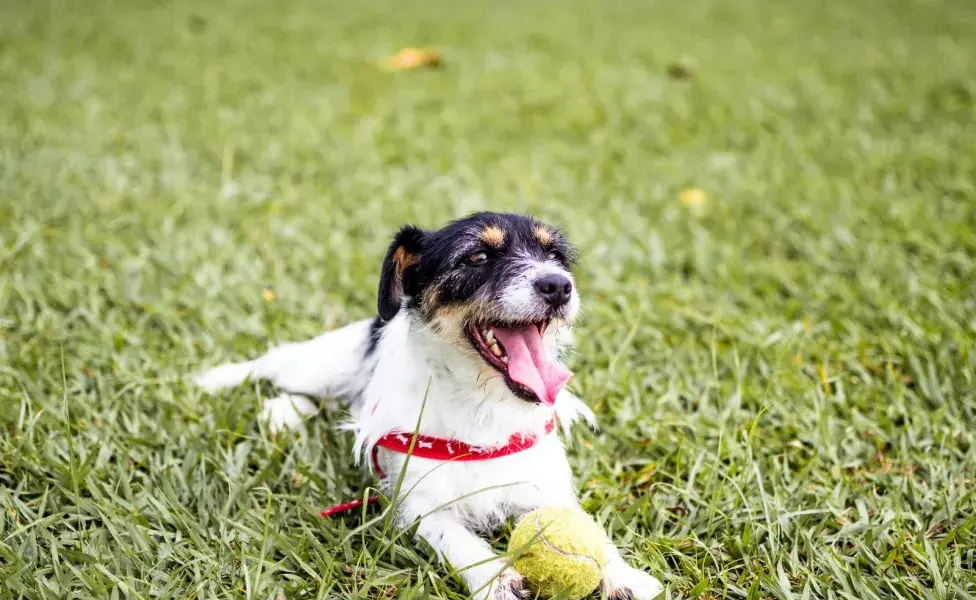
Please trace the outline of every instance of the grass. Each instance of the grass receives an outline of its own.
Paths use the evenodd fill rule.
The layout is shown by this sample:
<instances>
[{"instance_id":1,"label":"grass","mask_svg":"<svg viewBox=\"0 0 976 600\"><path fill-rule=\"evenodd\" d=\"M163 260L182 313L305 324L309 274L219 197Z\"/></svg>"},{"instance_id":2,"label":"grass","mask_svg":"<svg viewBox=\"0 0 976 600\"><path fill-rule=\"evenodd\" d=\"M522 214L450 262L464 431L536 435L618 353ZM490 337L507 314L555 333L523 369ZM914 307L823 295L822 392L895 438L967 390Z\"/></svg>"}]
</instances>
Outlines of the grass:
<instances>
[{"instance_id":1,"label":"grass","mask_svg":"<svg viewBox=\"0 0 976 600\"><path fill-rule=\"evenodd\" d=\"M436 566L428 550L368 519L318 519L317 509L358 495L369 480L349 465L351 440L336 430L339 414L312 422L304 436L270 436L255 423L258 388L211 399L185 384L184 375L222 360L255 355L272 342L303 338L373 312L379 259L395 227L407 221L431 226L475 209L530 211L564 225L583 251L579 277L586 307L572 385L600 415L603 432L576 434L572 457L585 504L639 564L667 583L666 598L969 599L976 593L976 255L976 13L966 0L598 2L352 2L133 0L90 3L14 0L0 11L0 598L464 597L458 576ZM374 65L403 46L438 46L447 60L442 71L387 73ZM705 191L705 203L688 205L678 198L689 187Z\"/></svg>"}]
</instances>

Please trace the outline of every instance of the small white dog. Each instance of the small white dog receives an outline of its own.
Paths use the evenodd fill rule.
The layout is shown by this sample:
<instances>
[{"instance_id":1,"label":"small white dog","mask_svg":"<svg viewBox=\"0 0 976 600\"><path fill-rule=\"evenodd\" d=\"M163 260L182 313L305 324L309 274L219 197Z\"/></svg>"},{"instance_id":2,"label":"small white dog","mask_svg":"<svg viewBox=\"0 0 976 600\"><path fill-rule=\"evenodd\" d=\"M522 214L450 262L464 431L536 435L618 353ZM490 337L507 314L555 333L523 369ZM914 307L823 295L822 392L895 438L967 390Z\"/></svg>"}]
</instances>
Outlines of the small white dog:
<instances>
[{"instance_id":1,"label":"small white dog","mask_svg":"<svg viewBox=\"0 0 976 600\"><path fill-rule=\"evenodd\" d=\"M528 597L525 580L477 534L492 530L508 518L543 506L578 506L569 463L558 435L550 432L557 421L564 432L580 417L593 424L593 413L563 387L572 374L557 359L569 341L571 325L581 305L571 272L575 252L560 231L526 216L480 212L432 232L406 226L396 236L383 263L378 296L379 317L361 321L305 342L282 345L254 361L223 365L198 376L197 383L210 392L237 385L250 378L271 380L284 394L265 403L264 414L273 429L298 426L318 408L308 398L340 398L350 406L358 460L369 455L388 493L406 464L402 489L410 491L399 506L398 523L407 527L420 518L418 533L441 557L461 572L471 594L486 600L514 600ZM663 590L657 579L628 565L611 546L603 586L607 598L650 600ZM419 437L408 460L409 441L419 422Z\"/></svg>"}]
</instances>

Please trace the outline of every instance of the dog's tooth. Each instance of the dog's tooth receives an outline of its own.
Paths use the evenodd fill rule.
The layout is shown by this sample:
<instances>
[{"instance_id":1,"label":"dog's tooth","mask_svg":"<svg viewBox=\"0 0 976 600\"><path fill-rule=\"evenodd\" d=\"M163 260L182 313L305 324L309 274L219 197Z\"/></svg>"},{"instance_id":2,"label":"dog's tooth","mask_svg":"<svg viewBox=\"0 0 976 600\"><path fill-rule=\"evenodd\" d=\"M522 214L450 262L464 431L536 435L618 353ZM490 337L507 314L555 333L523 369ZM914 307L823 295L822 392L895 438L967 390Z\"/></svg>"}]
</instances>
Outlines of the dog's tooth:
<instances>
[{"instance_id":1,"label":"dog's tooth","mask_svg":"<svg viewBox=\"0 0 976 600\"><path fill-rule=\"evenodd\" d=\"M487 329L484 336L485 340L490 343L495 340L495 335L493 329Z\"/></svg>"},{"instance_id":2,"label":"dog's tooth","mask_svg":"<svg viewBox=\"0 0 976 600\"><path fill-rule=\"evenodd\" d=\"M497 343L492 345L491 344L490 349L493 355L497 357L501 357L502 353L501 349Z\"/></svg>"},{"instance_id":3,"label":"dog's tooth","mask_svg":"<svg viewBox=\"0 0 976 600\"><path fill-rule=\"evenodd\" d=\"M509 358L506 356L502 356L504 357L500 357L501 362L505 363L503 364L508 364L509 362Z\"/></svg>"}]
</instances>

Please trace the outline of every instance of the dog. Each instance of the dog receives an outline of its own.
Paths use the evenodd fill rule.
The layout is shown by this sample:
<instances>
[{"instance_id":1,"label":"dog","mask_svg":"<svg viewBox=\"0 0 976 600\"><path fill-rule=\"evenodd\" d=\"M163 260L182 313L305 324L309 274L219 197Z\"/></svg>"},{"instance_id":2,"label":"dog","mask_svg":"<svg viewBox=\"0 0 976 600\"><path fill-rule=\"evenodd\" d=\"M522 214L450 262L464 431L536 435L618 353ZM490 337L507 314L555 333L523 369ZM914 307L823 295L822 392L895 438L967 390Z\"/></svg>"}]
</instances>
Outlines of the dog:
<instances>
[{"instance_id":1,"label":"dog","mask_svg":"<svg viewBox=\"0 0 976 600\"><path fill-rule=\"evenodd\" d=\"M454 221L435 231L405 225L393 238L382 265L378 291L378 315L304 342L285 344L250 362L224 364L202 374L195 381L210 394L252 379L271 380L283 394L265 402L262 414L272 430L298 426L319 408L311 399L341 399L351 410L347 426L355 435L355 461L372 457L372 466L388 494L402 474L401 490L410 490L398 505L397 523L404 528L419 522L417 532L443 561L459 570L472 596L480 600L512 600L530 597L526 581L478 535L495 529L507 519L541 507L579 507L568 459L554 424L565 434L580 419L594 425L594 416L587 405L563 388L571 375L558 359L572 344L571 327L580 310L580 299L572 272L577 253L562 231L528 216L483 212ZM602 586L606 598L649 600L663 591L659 580L628 565L611 544ZM443 455L431 455L437 443Z\"/></svg>"}]
</instances>

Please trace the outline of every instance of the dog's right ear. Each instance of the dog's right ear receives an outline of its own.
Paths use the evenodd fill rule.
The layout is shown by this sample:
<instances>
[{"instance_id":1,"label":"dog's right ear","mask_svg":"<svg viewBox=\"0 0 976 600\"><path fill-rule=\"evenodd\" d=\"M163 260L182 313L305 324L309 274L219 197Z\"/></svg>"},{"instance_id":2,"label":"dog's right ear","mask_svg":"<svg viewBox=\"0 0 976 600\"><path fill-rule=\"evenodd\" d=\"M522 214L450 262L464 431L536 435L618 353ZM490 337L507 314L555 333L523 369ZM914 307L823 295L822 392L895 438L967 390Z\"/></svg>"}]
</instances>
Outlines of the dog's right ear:
<instances>
[{"instance_id":1,"label":"dog's right ear","mask_svg":"<svg viewBox=\"0 0 976 600\"><path fill-rule=\"evenodd\" d=\"M409 225L403 227L397 234L389 248L382 266L378 292L378 314L383 321L390 321L400 309L405 296L415 293L416 266L419 264L424 235L423 230Z\"/></svg>"}]
</instances>

